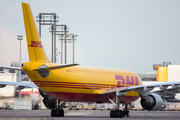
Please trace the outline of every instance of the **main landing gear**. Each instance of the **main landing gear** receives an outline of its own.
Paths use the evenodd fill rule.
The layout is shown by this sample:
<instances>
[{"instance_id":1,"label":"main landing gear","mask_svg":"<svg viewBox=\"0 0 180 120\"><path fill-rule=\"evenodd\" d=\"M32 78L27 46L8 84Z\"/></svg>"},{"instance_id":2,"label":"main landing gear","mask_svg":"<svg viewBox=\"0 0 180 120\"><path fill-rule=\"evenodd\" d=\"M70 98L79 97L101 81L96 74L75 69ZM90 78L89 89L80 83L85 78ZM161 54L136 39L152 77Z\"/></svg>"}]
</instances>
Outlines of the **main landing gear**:
<instances>
[{"instance_id":1,"label":"main landing gear","mask_svg":"<svg viewBox=\"0 0 180 120\"><path fill-rule=\"evenodd\" d=\"M56 100L56 108L52 109L51 112L51 117L64 117L64 112L63 108L65 106L65 102L63 101L62 100L60 104L60 100ZM63 107L61 107L62 105Z\"/></svg>"},{"instance_id":2,"label":"main landing gear","mask_svg":"<svg viewBox=\"0 0 180 120\"><path fill-rule=\"evenodd\" d=\"M123 116L125 116L129 117L128 104L125 104L125 108L124 111L123 111L119 109L120 101L120 97L124 94L118 95L120 94L116 94L116 109L115 110L111 110L110 113L110 117L113 118L123 118ZM114 103L111 99L110 101L113 103Z\"/></svg>"},{"instance_id":3,"label":"main landing gear","mask_svg":"<svg viewBox=\"0 0 180 120\"><path fill-rule=\"evenodd\" d=\"M129 117L130 113L128 109L128 104L125 104L125 110L123 112L123 116L125 116Z\"/></svg>"},{"instance_id":4,"label":"main landing gear","mask_svg":"<svg viewBox=\"0 0 180 120\"><path fill-rule=\"evenodd\" d=\"M55 109L51 110L51 117L64 117L64 110L62 109L58 110L60 109Z\"/></svg>"},{"instance_id":5,"label":"main landing gear","mask_svg":"<svg viewBox=\"0 0 180 120\"><path fill-rule=\"evenodd\" d=\"M113 118L122 118L126 116L129 117L130 113L128 109L127 108L128 104L125 104L125 110L123 111L119 109L111 110L110 113L110 117Z\"/></svg>"},{"instance_id":6,"label":"main landing gear","mask_svg":"<svg viewBox=\"0 0 180 120\"><path fill-rule=\"evenodd\" d=\"M114 109L116 110L111 110L110 113L110 117L113 118L122 118L123 116L123 111L118 109Z\"/></svg>"}]
</instances>

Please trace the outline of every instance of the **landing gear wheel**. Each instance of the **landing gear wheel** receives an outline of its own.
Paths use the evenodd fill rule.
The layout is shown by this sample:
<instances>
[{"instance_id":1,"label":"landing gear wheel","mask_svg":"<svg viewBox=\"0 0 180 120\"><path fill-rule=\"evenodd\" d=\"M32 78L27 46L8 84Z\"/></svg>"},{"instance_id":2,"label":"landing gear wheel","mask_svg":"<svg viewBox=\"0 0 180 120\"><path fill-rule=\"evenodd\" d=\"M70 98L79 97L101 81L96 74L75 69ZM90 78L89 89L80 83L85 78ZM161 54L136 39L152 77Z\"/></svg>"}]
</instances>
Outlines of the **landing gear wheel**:
<instances>
[{"instance_id":1,"label":"landing gear wheel","mask_svg":"<svg viewBox=\"0 0 180 120\"><path fill-rule=\"evenodd\" d=\"M55 110L51 110L51 117L64 117L64 110L63 109L59 110L57 109Z\"/></svg>"},{"instance_id":2,"label":"landing gear wheel","mask_svg":"<svg viewBox=\"0 0 180 120\"><path fill-rule=\"evenodd\" d=\"M58 110L58 117L64 117L64 110L62 109L60 110Z\"/></svg>"},{"instance_id":3,"label":"landing gear wheel","mask_svg":"<svg viewBox=\"0 0 180 120\"><path fill-rule=\"evenodd\" d=\"M125 111L122 112L123 114L124 117L126 114L126 112Z\"/></svg>"},{"instance_id":4,"label":"landing gear wheel","mask_svg":"<svg viewBox=\"0 0 180 120\"><path fill-rule=\"evenodd\" d=\"M123 117L123 113L122 110L118 110L116 114L117 114L117 118L122 118Z\"/></svg>"},{"instance_id":5,"label":"landing gear wheel","mask_svg":"<svg viewBox=\"0 0 180 120\"><path fill-rule=\"evenodd\" d=\"M110 117L113 118L115 117L115 113L114 110L111 110L110 113Z\"/></svg>"},{"instance_id":6,"label":"landing gear wheel","mask_svg":"<svg viewBox=\"0 0 180 120\"><path fill-rule=\"evenodd\" d=\"M57 113L57 111L55 110L51 110L51 117L56 117Z\"/></svg>"},{"instance_id":7,"label":"landing gear wheel","mask_svg":"<svg viewBox=\"0 0 180 120\"><path fill-rule=\"evenodd\" d=\"M123 117L123 113L122 110L111 110L110 113L110 117L113 118L122 118Z\"/></svg>"}]
</instances>

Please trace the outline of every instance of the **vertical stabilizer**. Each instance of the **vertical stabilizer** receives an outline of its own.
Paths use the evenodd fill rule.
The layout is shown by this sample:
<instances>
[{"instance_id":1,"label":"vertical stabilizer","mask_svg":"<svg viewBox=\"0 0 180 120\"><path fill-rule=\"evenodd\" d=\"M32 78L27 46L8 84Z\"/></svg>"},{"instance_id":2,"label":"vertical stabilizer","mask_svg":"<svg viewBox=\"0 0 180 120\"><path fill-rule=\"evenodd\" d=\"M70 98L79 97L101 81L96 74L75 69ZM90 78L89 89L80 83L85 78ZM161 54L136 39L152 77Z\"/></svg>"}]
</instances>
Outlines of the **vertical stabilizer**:
<instances>
[{"instance_id":1,"label":"vertical stabilizer","mask_svg":"<svg viewBox=\"0 0 180 120\"><path fill-rule=\"evenodd\" d=\"M33 16L30 6L28 3L22 3L22 8L23 12L24 22L26 34L27 44L29 56L29 61L32 62L38 61L41 62L41 61L43 62L50 63L50 61L46 55L40 38Z\"/></svg>"}]
</instances>

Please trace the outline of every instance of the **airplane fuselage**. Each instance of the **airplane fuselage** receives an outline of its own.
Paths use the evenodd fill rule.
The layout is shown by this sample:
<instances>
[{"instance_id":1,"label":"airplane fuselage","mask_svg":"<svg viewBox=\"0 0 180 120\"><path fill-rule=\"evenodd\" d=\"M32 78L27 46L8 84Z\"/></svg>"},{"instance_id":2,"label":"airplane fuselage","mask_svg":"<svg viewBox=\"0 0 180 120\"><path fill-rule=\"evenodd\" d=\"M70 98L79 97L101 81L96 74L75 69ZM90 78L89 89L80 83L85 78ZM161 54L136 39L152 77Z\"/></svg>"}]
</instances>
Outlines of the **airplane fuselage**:
<instances>
[{"instance_id":1,"label":"airplane fuselage","mask_svg":"<svg viewBox=\"0 0 180 120\"><path fill-rule=\"evenodd\" d=\"M142 85L142 83L140 79L137 75L130 71L117 69L98 68L96 67L83 67L77 66L58 69L52 70L50 70L48 76L44 77L41 76L38 72L33 70L43 65L41 62L37 63L31 62L27 62L24 67L21 68L26 72L28 76L38 87L51 96L60 100L66 101L83 102L94 102L99 103L110 102L108 98L108 97L112 99L116 96L114 95L102 95L104 92L118 88L124 87L128 87L133 86ZM129 92L121 98L121 103L130 103L138 99L140 95L135 91L131 91L133 92ZM54 66L56 66L56 64L49 63L45 64L43 64L49 67Z\"/></svg>"},{"instance_id":2,"label":"airplane fuselage","mask_svg":"<svg viewBox=\"0 0 180 120\"><path fill-rule=\"evenodd\" d=\"M41 89L40 94L44 97L43 102L45 106L51 110L51 117L64 117L64 112L63 108L66 101L100 103L112 103L117 107L110 111L110 118L121 118L124 116L129 116L128 105L132 102L136 100L141 96L141 105L144 109L149 111L153 110L158 110L162 107L163 101L178 101L175 97L175 93L178 93L180 84L179 82L175 82L161 83L153 85L142 85L142 81L137 75L130 71L117 69L111 69L92 67L84 67L76 66L79 64L70 64L60 65L52 63L48 58L46 54L40 37L36 25L29 3L22 3L23 16L26 33L27 46L28 50L29 58L29 62L23 63L21 69L13 67L12 69L19 70L23 70L28 76L37 86L34 87ZM1 85L11 84L20 87L34 86L35 85L26 85L18 83L4 83ZM125 109L122 111L120 108L120 103L125 103ZM151 91L158 86L159 90L157 91ZM48 95L44 94L45 91ZM10 68L9 66L4 68Z\"/></svg>"}]
</instances>

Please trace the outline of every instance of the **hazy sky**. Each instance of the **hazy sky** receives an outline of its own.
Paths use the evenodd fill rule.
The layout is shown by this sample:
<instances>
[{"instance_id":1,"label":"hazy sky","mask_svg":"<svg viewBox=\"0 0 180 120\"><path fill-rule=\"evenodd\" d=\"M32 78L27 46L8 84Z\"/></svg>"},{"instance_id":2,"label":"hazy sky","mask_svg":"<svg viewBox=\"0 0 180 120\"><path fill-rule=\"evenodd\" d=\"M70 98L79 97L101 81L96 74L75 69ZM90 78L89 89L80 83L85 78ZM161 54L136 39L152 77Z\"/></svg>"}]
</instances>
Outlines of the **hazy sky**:
<instances>
[{"instance_id":1,"label":"hazy sky","mask_svg":"<svg viewBox=\"0 0 180 120\"><path fill-rule=\"evenodd\" d=\"M35 17L40 13L55 13L60 17L58 24L67 24L71 33L78 34L78 38L75 44L75 63L85 66L91 66L113 68L127 69L137 73L153 72L152 64L161 64L164 62L170 62L173 64L180 64L180 0L50 0L25 0L22 2L26 2L30 4L34 17ZM25 35L21 4L21 0L0 0L0 65L4 65L9 66L12 61L19 61L19 42L16 35L20 34ZM49 32L49 26L42 26L42 40L46 53L50 59L51 54L51 35ZM22 43L22 62L28 62L28 55L25 37ZM72 62L72 52L71 43L68 46L68 63ZM60 54L57 58L60 64ZM58 48L60 51L60 44L58 43Z\"/></svg>"}]
</instances>

